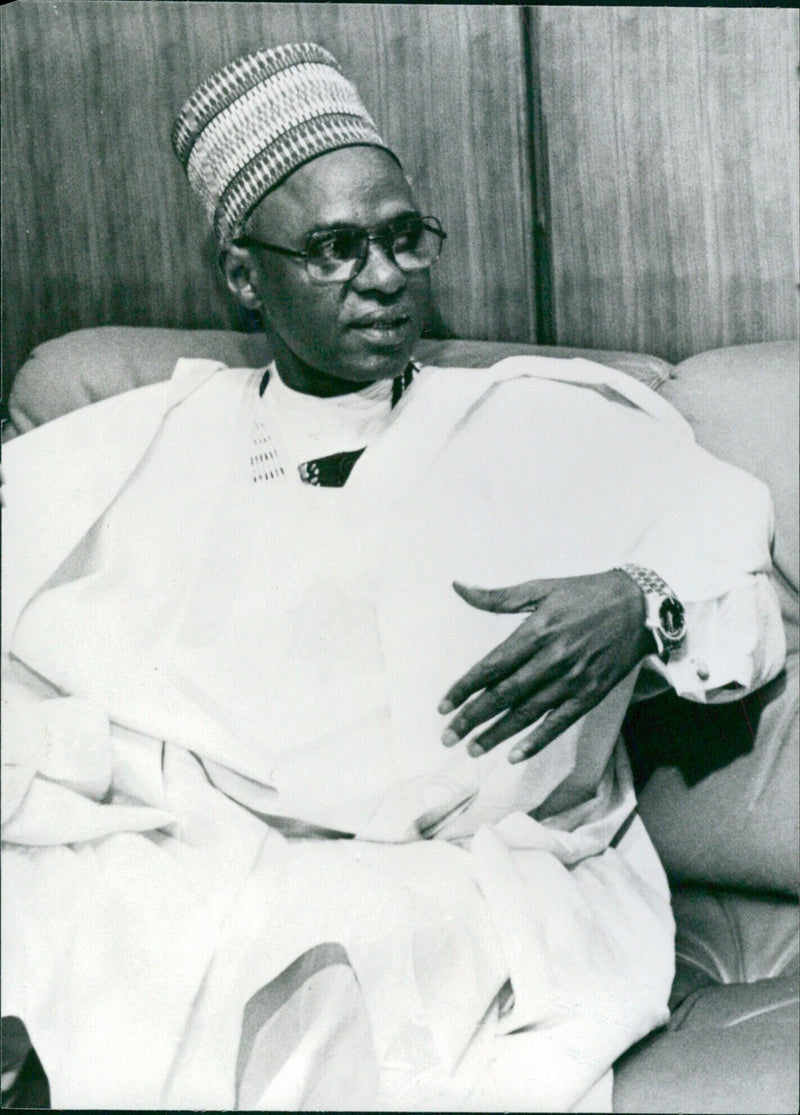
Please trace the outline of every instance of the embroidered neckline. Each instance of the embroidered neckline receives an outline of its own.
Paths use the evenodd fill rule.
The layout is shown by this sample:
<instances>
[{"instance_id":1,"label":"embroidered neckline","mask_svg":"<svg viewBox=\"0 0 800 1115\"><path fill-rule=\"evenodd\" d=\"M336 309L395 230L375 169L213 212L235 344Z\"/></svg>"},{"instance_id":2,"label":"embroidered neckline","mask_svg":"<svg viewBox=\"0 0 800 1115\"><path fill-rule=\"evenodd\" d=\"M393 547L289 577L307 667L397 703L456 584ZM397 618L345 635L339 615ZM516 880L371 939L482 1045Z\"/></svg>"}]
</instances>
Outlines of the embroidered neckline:
<instances>
[{"instance_id":1,"label":"embroidered neckline","mask_svg":"<svg viewBox=\"0 0 800 1115\"><path fill-rule=\"evenodd\" d=\"M300 477L303 482L314 486L327 487L342 487L346 482L354 466L366 449L362 448L357 450L341 452L301 463L298 467ZM395 407L410 386L421 367L412 359L402 375L395 377L392 384L391 409Z\"/></svg>"},{"instance_id":2,"label":"embroidered neckline","mask_svg":"<svg viewBox=\"0 0 800 1115\"><path fill-rule=\"evenodd\" d=\"M392 379L391 394L391 408L395 407L418 373L421 369L421 365L413 357L409 362L404 372ZM381 381L374 381L357 391L343 396L335 396L327 397L323 401L335 404L337 400L345 401L356 396L364 396L364 393L375 387ZM274 361L265 369L259 384L258 393L262 398L268 386L274 366ZM315 396L308 396L284 384L276 371L276 379L280 381L285 390L293 395L323 400L323 397Z\"/></svg>"},{"instance_id":3,"label":"embroidered neckline","mask_svg":"<svg viewBox=\"0 0 800 1115\"><path fill-rule=\"evenodd\" d=\"M358 449L340 452L312 459L297 465L301 482L312 486L327 487L343 487L357 461L364 452L366 447ZM262 421L257 418L254 423L251 447L251 459L252 477L255 483L287 477L285 471L279 459L277 449ZM403 373L392 380L390 409L394 409L411 385L421 367L416 360L411 360ZM269 383L273 365L265 370L260 382L259 393L262 398Z\"/></svg>"}]
</instances>

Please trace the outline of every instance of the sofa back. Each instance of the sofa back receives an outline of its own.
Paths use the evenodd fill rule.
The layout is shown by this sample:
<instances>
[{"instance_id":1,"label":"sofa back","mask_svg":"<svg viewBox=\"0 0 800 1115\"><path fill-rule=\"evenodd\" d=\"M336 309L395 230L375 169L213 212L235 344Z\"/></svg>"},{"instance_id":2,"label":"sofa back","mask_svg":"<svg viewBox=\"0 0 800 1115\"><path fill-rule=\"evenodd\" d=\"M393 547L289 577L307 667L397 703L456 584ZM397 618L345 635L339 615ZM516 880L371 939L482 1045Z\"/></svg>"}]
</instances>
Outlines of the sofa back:
<instances>
[{"instance_id":1,"label":"sofa back","mask_svg":"<svg viewBox=\"0 0 800 1115\"><path fill-rule=\"evenodd\" d=\"M263 332L246 334L221 330L184 330L145 327L105 326L76 331L37 346L17 374L9 399L10 434L21 433L70 411L121 392L169 378L179 357L216 359L231 367L259 367L271 362L271 352ZM618 368L657 390L672 373L672 365L656 357L633 353L528 345L519 343L446 340L422 340L416 354L422 361L443 366L486 367L507 355L523 353L569 357L579 355Z\"/></svg>"}]
</instances>

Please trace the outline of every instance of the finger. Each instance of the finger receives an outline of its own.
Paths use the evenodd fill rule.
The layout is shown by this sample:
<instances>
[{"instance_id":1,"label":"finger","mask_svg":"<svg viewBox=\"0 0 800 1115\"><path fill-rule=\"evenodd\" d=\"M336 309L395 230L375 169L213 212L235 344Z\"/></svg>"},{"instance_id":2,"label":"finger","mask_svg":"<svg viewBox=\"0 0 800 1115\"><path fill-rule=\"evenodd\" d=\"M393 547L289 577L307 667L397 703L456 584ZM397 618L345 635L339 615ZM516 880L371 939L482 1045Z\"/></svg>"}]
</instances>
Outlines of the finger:
<instances>
[{"instance_id":1,"label":"finger","mask_svg":"<svg viewBox=\"0 0 800 1115\"><path fill-rule=\"evenodd\" d=\"M558 680L557 693L561 701L568 696L563 663L545 649L530 660L529 656L520 668L503 680L487 689L465 705L447 727L441 739L448 746L456 743L482 724L502 714L506 714L532 700L546 686ZM529 726L533 721L529 720L523 726Z\"/></svg>"},{"instance_id":2,"label":"finger","mask_svg":"<svg viewBox=\"0 0 800 1115\"><path fill-rule=\"evenodd\" d=\"M533 725L546 713L560 706L566 700L560 681L542 690L535 696L509 711L486 730L470 741L467 750L470 755L478 757L486 752Z\"/></svg>"},{"instance_id":3,"label":"finger","mask_svg":"<svg viewBox=\"0 0 800 1115\"><path fill-rule=\"evenodd\" d=\"M447 692L437 708L439 712L445 715L455 710L474 694L486 688L496 686L540 651L543 643L536 624L529 618L488 654L465 673Z\"/></svg>"},{"instance_id":4,"label":"finger","mask_svg":"<svg viewBox=\"0 0 800 1115\"><path fill-rule=\"evenodd\" d=\"M547 583L542 581L532 581L506 587L490 589L467 585L454 580L453 588L464 600L472 606L482 610L498 613L513 613L533 609L546 593L546 589L541 588Z\"/></svg>"},{"instance_id":5,"label":"finger","mask_svg":"<svg viewBox=\"0 0 800 1115\"><path fill-rule=\"evenodd\" d=\"M540 724L522 741L513 748L508 757L511 763L524 761L543 749L575 723L591 709L584 701L572 699L566 701L557 708L552 710Z\"/></svg>"},{"instance_id":6,"label":"finger","mask_svg":"<svg viewBox=\"0 0 800 1115\"><path fill-rule=\"evenodd\" d=\"M482 693L467 704L451 722L442 734L442 742L447 746L452 746L457 743L475 728L489 720L507 711L512 705L512 691L505 682L500 684Z\"/></svg>"}]
</instances>

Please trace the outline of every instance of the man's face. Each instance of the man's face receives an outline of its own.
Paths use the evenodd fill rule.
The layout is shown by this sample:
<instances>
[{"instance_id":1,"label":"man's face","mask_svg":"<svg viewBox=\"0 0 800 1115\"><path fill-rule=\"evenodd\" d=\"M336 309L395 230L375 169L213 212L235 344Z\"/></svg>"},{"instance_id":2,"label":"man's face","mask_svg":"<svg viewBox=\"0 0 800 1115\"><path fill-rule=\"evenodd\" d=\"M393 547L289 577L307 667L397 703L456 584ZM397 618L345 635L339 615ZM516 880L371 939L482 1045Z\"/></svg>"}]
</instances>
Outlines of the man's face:
<instances>
[{"instance_id":1,"label":"man's face","mask_svg":"<svg viewBox=\"0 0 800 1115\"><path fill-rule=\"evenodd\" d=\"M402 374L421 332L429 300L429 271L404 274L387 254L380 243L370 242L368 257L359 273L345 283L320 284L309 279L302 261L257 248L252 249L260 298L281 376L291 386L311 392L329 377L357 385ZM391 156L379 148L362 146L340 149L318 157L298 169L257 207L250 223L249 236L288 248L302 250L309 232L344 225L372 228L418 210L403 172Z\"/></svg>"}]
</instances>

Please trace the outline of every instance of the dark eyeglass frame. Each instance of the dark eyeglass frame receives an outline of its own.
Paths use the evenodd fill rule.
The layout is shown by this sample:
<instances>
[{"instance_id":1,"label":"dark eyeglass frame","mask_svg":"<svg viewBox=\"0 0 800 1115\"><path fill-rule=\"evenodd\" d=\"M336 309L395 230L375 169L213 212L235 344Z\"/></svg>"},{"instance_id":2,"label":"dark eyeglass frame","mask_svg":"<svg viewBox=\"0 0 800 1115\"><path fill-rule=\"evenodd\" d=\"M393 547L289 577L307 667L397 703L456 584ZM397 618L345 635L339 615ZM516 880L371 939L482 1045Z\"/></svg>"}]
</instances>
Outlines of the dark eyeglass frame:
<instances>
[{"instance_id":1,"label":"dark eyeglass frame","mask_svg":"<svg viewBox=\"0 0 800 1115\"><path fill-rule=\"evenodd\" d=\"M431 215L419 217L410 215L379 226L367 228L350 225L344 225L322 230L314 230L306 236L304 250L297 250L267 242L246 235L235 238L234 243L241 246L256 246L302 262L311 281L322 285L349 282L363 269L368 257L370 242L380 242L388 258L404 273L415 273L429 268L439 257L443 243L447 236L438 218ZM313 276L308 269L308 260L314 261L314 257L309 248L314 241L329 237L341 232L358 233L362 236L360 253L351 260L353 267L351 273L342 278ZM405 268L396 258L393 246L393 240L407 230L410 224L419 220L423 229L439 237L439 250L430 262L414 268Z\"/></svg>"}]
</instances>

